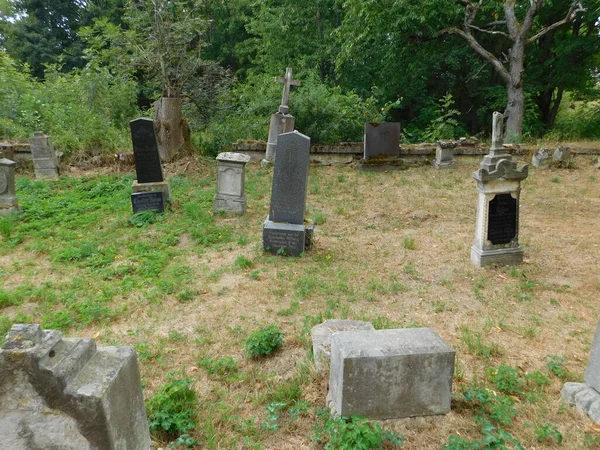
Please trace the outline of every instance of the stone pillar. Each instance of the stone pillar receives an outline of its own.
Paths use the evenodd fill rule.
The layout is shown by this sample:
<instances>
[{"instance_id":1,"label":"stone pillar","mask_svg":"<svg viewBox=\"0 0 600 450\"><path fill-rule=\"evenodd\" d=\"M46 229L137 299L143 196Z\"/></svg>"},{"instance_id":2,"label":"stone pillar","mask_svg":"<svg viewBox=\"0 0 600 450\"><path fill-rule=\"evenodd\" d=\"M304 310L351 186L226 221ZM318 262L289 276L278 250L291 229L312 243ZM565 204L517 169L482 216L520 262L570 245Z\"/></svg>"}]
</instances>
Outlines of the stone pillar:
<instances>
[{"instance_id":1,"label":"stone pillar","mask_svg":"<svg viewBox=\"0 0 600 450\"><path fill-rule=\"evenodd\" d=\"M471 250L471 259L473 264L480 267L492 264L520 264L523 259L523 252L518 243L520 182L528 176L528 165L517 169L517 163L512 161L512 156L504 149L500 138L494 135L492 147L489 154L484 157L479 170L475 171L472 176L477 182L477 189L478 195L475 240ZM500 113L494 112L494 132L498 129L496 122L504 119Z\"/></svg>"},{"instance_id":2,"label":"stone pillar","mask_svg":"<svg viewBox=\"0 0 600 450\"><path fill-rule=\"evenodd\" d=\"M270 123L268 140L266 150L265 157L261 162L261 166L264 166L274 162L276 155L276 148L279 134L291 132L294 131L295 119L292 115L278 111L278 112L272 115Z\"/></svg>"},{"instance_id":3,"label":"stone pillar","mask_svg":"<svg viewBox=\"0 0 600 450\"><path fill-rule=\"evenodd\" d=\"M0 161L0 216L6 216L14 212L20 211L21 208L18 204L18 200L16 195L15 182L15 169L16 163L3 157Z\"/></svg>"},{"instance_id":4,"label":"stone pillar","mask_svg":"<svg viewBox=\"0 0 600 450\"><path fill-rule=\"evenodd\" d=\"M216 158L218 162L217 175L217 193L214 198L213 209L214 213L243 214L246 212L247 199L245 193L245 165L250 161L250 157L243 154L231 152L225 152L219 154Z\"/></svg>"},{"instance_id":5,"label":"stone pillar","mask_svg":"<svg viewBox=\"0 0 600 450\"><path fill-rule=\"evenodd\" d=\"M33 137L30 139L31 151L33 162L35 175L37 179L57 179L59 175L57 156L51 142L50 137L45 135L41 132L35 132Z\"/></svg>"},{"instance_id":6,"label":"stone pillar","mask_svg":"<svg viewBox=\"0 0 600 450\"><path fill-rule=\"evenodd\" d=\"M434 162L434 167L438 169L455 168L455 163L453 159L454 154L454 150L456 146L455 142L449 141L437 141L436 146L436 156Z\"/></svg>"}]
</instances>

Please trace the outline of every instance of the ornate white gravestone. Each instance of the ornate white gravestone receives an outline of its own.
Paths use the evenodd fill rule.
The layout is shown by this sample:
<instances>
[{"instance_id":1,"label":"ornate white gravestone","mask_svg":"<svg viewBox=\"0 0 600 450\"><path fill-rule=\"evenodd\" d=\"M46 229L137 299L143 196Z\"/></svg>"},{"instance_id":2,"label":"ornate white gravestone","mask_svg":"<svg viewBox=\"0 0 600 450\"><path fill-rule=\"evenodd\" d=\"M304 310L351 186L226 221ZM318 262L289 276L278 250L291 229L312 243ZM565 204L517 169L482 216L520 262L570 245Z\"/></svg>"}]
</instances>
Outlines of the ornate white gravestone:
<instances>
[{"instance_id":1,"label":"ornate white gravestone","mask_svg":"<svg viewBox=\"0 0 600 450\"><path fill-rule=\"evenodd\" d=\"M231 152L222 152L217 157L218 164L217 173L217 193L214 199L213 208L214 212L222 212L232 214L244 214L246 211L247 199L245 193L245 165L250 161L250 157L243 154Z\"/></svg>"},{"instance_id":2,"label":"ornate white gravestone","mask_svg":"<svg viewBox=\"0 0 600 450\"><path fill-rule=\"evenodd\" d=\"M20 206L18 204L15 187L15 168L16 164L15 162L5 158L0 158L0 216L6 216L14 212L21 210Z\"/></svg>"},{"instance_id":3,"label":"ornate white gravestone","mask_svg":"<svg viewBox=\"0 0 600 450\"><path fill-rule=\"evenodd\" d=\"M475 240L471 250L471 259L473 264L480 267L492 264L517 264L523 261L523 252L518 243L520 182L528 176L528 165L517 169L517 163L512 161L512 157L504 148L502 143L503 123L503 115L494 111L493 118L493 125L492 146L489 154L484 157L479 170L473 172L472 176L477 182L478 195Z\"/></svg>"}]
</instances>

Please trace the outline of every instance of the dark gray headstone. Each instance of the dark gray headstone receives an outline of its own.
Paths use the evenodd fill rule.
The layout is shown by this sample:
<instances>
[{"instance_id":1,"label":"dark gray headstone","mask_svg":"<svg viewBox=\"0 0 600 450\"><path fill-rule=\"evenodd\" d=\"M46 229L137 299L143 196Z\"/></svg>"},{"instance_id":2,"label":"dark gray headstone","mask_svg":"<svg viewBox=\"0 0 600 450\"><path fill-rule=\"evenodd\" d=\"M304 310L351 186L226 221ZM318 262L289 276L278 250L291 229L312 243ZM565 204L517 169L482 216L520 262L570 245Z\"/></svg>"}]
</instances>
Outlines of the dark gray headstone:
<instances>
[{"instance_id":1,"label":"dark gray headstone","mask_svg":"<svg viewBox=\"0 0 600 450\"><path fill-rule=\"evenodd\" d=\"M130 122L137 178L137 183L142 183L163 182L163 177L155 132L152 120L147 118L139 118Z\"/></svg>"},{"instance_id":2,"label":"dark gray headstone","mask_svg":"<svg viewBox=\"0 0 600 450\"><path fill-rule=\"evenodd\" d=\"M380 156L399 157L400 127L400 123L384 122L380 123L365 123L364 132L364 159L368 160L375 157Z\"/></svg>"},{"instance_id":3,"label":"dark gray headstone","mask_svg":"<svg viewBox=\"0 0 600 450\"><path fill-rule=\"evenodd\" d=\"M277 146L277 156L275 162L269 218L271 222L287 223L300 225L304 224L304 219L307 189L307 183L309 163L310 138L294 130L294 132L279 135Z\"/></svg>"},{"instance_id":4,"label":"dark gray headstone","mask_svg":"<svg viewBox=\"0 0 600 450\"><path fill-rule=\"evenodd\" d=\"M504 244L508 244L516 236L517 230L517 199L513 198L511 194L508 193L504 194L497 194L489 203L489 207L488 234L487 239L495 245Z\"/></svg>"},{"instance_id":5,"label":"dark gray headstone","mask_svg":"<svg viewBox=\"0 0 600 450\"><path fill-rule=\"evenodd\" d=\"M135 193L131 194L132 208L134 214L142 211L149 210L153 210L159 212L164 212L164 196L163 192L159 191L155 191L151 192L143 192Z\"/></svg>"}]
</instances>

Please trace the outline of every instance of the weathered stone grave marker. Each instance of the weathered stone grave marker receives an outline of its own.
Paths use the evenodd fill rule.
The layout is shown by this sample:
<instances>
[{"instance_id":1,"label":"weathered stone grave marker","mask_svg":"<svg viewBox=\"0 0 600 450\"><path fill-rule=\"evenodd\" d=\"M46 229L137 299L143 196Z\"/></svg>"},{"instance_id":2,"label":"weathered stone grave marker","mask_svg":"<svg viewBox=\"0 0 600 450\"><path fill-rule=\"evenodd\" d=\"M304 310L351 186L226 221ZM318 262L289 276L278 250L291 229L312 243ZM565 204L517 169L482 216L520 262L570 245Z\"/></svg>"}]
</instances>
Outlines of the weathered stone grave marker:
<instances>
[{"instance_id":1,"label":"weathered stone grave marker","mask_svg":"<svg viewBox=\"0 0 600 450\"><path fill-rule=\"evenodd\" d=\"M221 212L231 214L243 214L246 212L247 200L245 193L245 165L250 161L250 157L241 153L227 152L222 152L217 157L218 164L217 171L217 193L214 198L213 207L213 212Z\"/></svg>"},{"instance_id":2,"label":"weathered stone grave marker","mask_svg":"<svg viewBox=\"0 0 600 450\"><path fill-rule=\"evenodd\" d=\"M164 211L164 205L170 198L170 191L168 181L164 180L158 147L153 123L152 119L144 118L138 118L130 122L130 126L133 145L136 173L136 180L134 180L132 187L133 192L132 197L132 207L135 213L145 209L151 209ZM155 193L162 193L162 209L157 209L160 206ZM147 193L150 195L136 195L140 193ZM149 206L144 209L144 205Z\"/></svg>"},{"instance_id":3,"label":"weathered stone grave marker","mask_svg":"<svg viewBox=\"0 0 600 450\"><path fill-rule=\"evenodd\" d=\"M512 157L504 148L502 143L503 123L503 115L494 111L493 122L492 147L489 154L484 157L479 170L475 171L472 176L477 182L478 195L475 240L471 250L471 259L473 264L480 267L492 264L517 264L523 261L523 251L518 244L520 182L528 176L528 165L517 169L517 163L512 161Z\"/></svg>"},{"instance_id":4,"label":"weathered stone grave marker","mask_svg":"<svg viewBox=\"0 0 600 450\"><path fill-rule=\"evenodd\" d=\"M443 414L450 412L451 390L454 371L455 351L448 345L430 328L409 328L371 331L348 331L336 333L331 336L331 362L328 401L333 414L344 416L360 415L372 419L386 419Z\"/></svg>"},{"instance_id":5,"label":"weathered stone grave marker","mask_svg":"<svg viewBox=\"0 0 600 450\"><path fill-rule=\"evenodd\" d=\"M312 222L307 224L304 217L305 213L310 145L310 138L294 130L294 132L281 134L278 139L278 156L275 161L270 208L269 215L263 224L263 247L274 254L283 254L293 256L297 256L312 247L312 240L314 229Z\"/></svg>"},{"instance_id":6,"label":"weathered stone grave marker","mask_svg":"<svg viewBox=\"0 0 600 450\"><path fill-rule=\"evenodd\" d=\"M455 142L447 141L437 141L436 146L436 156L434 162L434 167L439 169L455 168L454 155L454 150L456 146Z\"/></svg>"},{"instance_id":7,"label":"weathered stone grave marker","mask_svg":"<svg viewBox=\"0 0 600 450\"><path fill-rule=\"evenodd\" d=\"M364 170L374 170L378 171L400 169L406 168L405 161L399 158L400 150L400 123L384 122L372 122L364 124L364 147L363 158L359 163L358 168Z\"/></svg>"},{"instance_id":8,"label":"weathered stone grave marker","mask_svg":"<svg viewBox=\"0 0 600 450\"><path fill-rule=\"evenodd\" d=\"M547 149L540 149L532 155L532 160L531 162L533 166L538 169L544 169L549 168L552 161L552 157Z\"/></svg>"},{"instance_id":9,"label":"weathered stone grave marker","mask_svg":"<svg viewBox=\"0 0 600 450\"><path fill-rule=\"evenodd\" d=\"M133 347L97 347L93 339L63 338L60 332L49 330L41 330L39 325L13 325L0 352L0 434L3 448L14 450L49 449L104 450L149 450L151 442L141 387L136 355Z\"/></svg>"},{"instance_id":10,"label":"weathered stone grave marker","mask_svg":"<svg viewBox=\"0 0 600 450\"><path fill-rule=\"evenodd\" d=\"M278 138L280 134L291 132L294 130L295 118L289 114L289 95L291 86L300 86L301 82L292 78L292 68L286 68L285 78L276 77L275 82L284 84L281 104L276 112L271 117L265 157L260 164L264 166L271 163L275 160Z\"/></svg>"},{"instance_id":11,"label":"weathered stone grave marker","mask_svg":"<svg viewBox=\"0 0 600 450\"><path fill-rule=\"evenodd\" d=\"M10 214L21 210L21 208L18 204L18 200L16 195L15 182L15 168L16 164L14 161L4 158L0 158L0 216L7 216Z\"/></svg>"},{"instance_id":12,"label":"weathered stone grave marker","mask_svg":"<svg viewBox=\"0 0 600 450\"><path fill-rule=\"evenodd\" d=\"M33 137L30 140L30 145L34 168L34 172L37 179L57 179L59 175L58 162L57 155L52 145L50 137L45 135L41 132L35 132Z\"/></svg>"}]
</instances>

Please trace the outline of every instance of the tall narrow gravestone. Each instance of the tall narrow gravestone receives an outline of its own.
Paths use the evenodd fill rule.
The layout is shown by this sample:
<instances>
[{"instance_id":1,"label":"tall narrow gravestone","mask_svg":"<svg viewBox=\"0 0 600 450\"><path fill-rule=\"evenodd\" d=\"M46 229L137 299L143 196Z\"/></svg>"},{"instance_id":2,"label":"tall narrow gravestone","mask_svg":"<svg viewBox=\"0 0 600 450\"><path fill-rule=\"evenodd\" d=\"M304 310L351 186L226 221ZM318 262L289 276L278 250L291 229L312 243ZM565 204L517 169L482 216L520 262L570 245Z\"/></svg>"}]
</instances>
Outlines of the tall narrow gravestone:
<instances>
[{"instance_id":1,"label":"tall narrow gravestone","mask_svg":"<svg viewBox=\"0 0 600 450\"><path fill-rule=\"evenodd\" d=\"M278 137L281 134L294 131L295 118L289 112L289 95L291 86L300 86L301 82L292 78L292 68L287 68L286 73L284 78L276 76L275 81L284 85L281 103L276 113L272 114L270 122L268 140L266 150L265 157L261 163L263 166L273 162L275 160Z\"/></svg>"},{"instance_id":2,"label":"tall narrow gravestone","mask_svg":"<svg viewBox=\"0 0 600 450\"><path fill-rule=\"evenodd\" d=\"M21 209L18 203L15 187L15 168L16 164L15 162L5 158L0 158L0 216L6 216Z\"/></svg>"},{"instance_id":3,"label":"tall narrow gravestone","mask_svg":"<svg viewBox=\"0 0 600 450\"><path fill-rule=\"evenodd\" d=\"M278 139L278 156L275 162L270 209L269 215L263 224L263 247L274 254L281 254L296 256L311 248L314 226L311 222L307 225L304 217L307 191L307 183L309 163L310 138L294 130L294 132L281 134Z\"/></svg>"},{"instance_id":4,"label":"tall narrow gravestone","mask_svg":"<svg viewBox=\"0 0 600 450\"><path fill-rule=\"evenodd\" d=\"M471 250L471 259L473 264L480 267L492 264L520 264L523 259L523 251L519 245L519 210L520 182L528 176L528 165L517 169L517 163L512 161L512 157L504 148L502 143L503 123L503 115L494 111L493 118L493 125L492 146L489 154L484 157L479 170L475 171L472 176L477 182L478 201L475 240Z\"/></svg>"},{"instance_id":5,"label":"tall narrow gravestone","mask_svg":"<svg viewBox=\"0 0 600 450\"><path fill-rule=\"evenodd\" d=\"M132 205L134 213L150 209L162 212L166 201L170 199L170 193L168 181L164 180L163 175L153 121L147 118L139 118L130 122L130 126L133 145L136 173L137 178L133 183Z\"/></svg>"},{"instance_id":6,"label":"tall narrow gravestone","mask_svg":"<svg viewBox=\"0 0 600 450\"><path fill-rule=\"evenodd\" d=\"M59 177L58 168L58 159L49 136L44 135L42 132L35 132L33 137L30 140L30 144L35 176L39 179L55 179Z\"/></svg>"}]
</instances>

